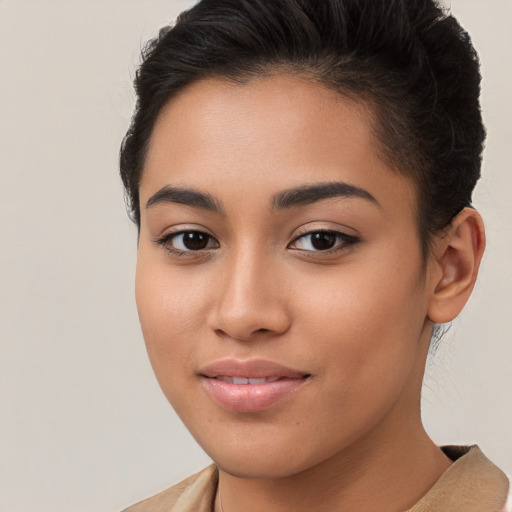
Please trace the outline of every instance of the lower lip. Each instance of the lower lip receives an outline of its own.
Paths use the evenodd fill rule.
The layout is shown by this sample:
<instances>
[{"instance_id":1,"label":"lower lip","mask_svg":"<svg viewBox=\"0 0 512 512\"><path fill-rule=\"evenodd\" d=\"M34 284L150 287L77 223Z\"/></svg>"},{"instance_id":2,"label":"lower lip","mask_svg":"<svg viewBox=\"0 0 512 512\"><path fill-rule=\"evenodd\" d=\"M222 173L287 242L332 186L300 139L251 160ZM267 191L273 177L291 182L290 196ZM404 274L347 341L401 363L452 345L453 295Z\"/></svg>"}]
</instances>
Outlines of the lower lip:
<instances>
[{"instance_id":1,"label":"lower lip","mask_svg":"<svg viewBox=\"0 0 512 512\"><path fill-rule=\"evenodd\" d=\"M269 408L300 388L306 380L306 378L284 378L275 382L270 382L262 384L244 384L240 385L222 381L214 378L203 377L202 382L207 392L214 401L223 408L236 412L248 413L262 411Z\"/></svg>"}]
</instances>

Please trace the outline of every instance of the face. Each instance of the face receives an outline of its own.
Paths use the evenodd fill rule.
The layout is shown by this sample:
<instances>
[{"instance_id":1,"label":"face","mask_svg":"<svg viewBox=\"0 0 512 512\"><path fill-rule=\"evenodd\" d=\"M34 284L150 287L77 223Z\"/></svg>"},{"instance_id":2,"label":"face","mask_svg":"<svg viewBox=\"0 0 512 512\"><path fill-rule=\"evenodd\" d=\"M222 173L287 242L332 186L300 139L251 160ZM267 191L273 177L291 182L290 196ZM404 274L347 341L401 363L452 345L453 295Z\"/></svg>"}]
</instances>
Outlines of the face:
<instances>
[{"instance_id":1,"label":"face","mask_svg":"<svg viewBox=\"0 0 512 512\"><path fill-rule=\"evenodd\" d=\"M150 360L163 391L196 440L221 468L234 475L249 477L280 477L300 473L313 467L369 449L381 440L398 441L404 422L419 422L419 396L431 326L426 317L430 291L428 265L423 262L415 214L416 194L413 182L389 169L378 154L367 108L313 82L287 76L277 76L236 84L215 78L192 84L163 109L154 130L140 188L141 222L136 285L137 306Z\"/></svg>"}]
</instances>

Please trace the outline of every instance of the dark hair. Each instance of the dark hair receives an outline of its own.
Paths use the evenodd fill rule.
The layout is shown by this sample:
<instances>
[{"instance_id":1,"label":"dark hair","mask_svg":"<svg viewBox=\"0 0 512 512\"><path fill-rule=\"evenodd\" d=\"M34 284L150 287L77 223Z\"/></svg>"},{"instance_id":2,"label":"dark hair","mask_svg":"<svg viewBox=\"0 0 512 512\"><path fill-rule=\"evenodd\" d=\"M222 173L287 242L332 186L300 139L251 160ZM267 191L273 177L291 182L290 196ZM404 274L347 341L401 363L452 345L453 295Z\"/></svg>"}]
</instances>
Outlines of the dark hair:
<instances>
[{"instance_id":1,"label":"dark hair","mask_svg":"<svg viewBox=\"0 0 512 512\"><path fill-rule=\"evenodd\" d=\"M480 175L481 156L485 134L479 105L480 79L478 58L468 35L453 17L434 0L203 0L179 16L174 26L165 27L144 49L134 83L138 99L132 122L121 146L120 168L131 218L140 225L139 186L152 130L159 112L169 99L189 84L208 77L222 77L241 82L276 72L299 74L336 90L341 94L368 102L373 112L378 143L382 155L394 169L414 178L418 189L418 223L424 254L433 235L449 225L454 216L471 203L472 191Z\"/></svg>"}]
</instances>

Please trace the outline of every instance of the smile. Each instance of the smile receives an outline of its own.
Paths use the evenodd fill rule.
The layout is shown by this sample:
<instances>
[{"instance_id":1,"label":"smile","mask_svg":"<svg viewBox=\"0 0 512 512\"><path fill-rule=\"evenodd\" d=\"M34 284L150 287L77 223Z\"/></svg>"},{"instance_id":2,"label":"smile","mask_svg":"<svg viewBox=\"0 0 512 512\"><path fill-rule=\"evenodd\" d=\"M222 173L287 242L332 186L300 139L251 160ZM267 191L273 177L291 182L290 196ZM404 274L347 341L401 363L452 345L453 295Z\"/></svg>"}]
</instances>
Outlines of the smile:
<instances>
[{"instance_id":1,"label":"smile","mask_svg":"<svg viewBox=\"0 0 512 512\"><path fill-rule=\"evenodd\" d=\"M207 394L215 404L223 408L234 412L245 413L257 412L265 410L280 402L292 393L298 391L309 378L310 374L283 366L272 362L260 360L243 361L231 359L214 362L201 370L200 375L201 381Z\"/></svg>"},{"instance_id":2,"label":"smile","mask_svg":"<svg viewBox=\"0 0 512 512\"><path fill-rule=\"evenodd\" d=\"M279 377L257 378L241 377L217 376L215 378L221 381L239 385L255 385L264 384L270 382L275 382L281 378Z\"/></svg>"}]
</instances>

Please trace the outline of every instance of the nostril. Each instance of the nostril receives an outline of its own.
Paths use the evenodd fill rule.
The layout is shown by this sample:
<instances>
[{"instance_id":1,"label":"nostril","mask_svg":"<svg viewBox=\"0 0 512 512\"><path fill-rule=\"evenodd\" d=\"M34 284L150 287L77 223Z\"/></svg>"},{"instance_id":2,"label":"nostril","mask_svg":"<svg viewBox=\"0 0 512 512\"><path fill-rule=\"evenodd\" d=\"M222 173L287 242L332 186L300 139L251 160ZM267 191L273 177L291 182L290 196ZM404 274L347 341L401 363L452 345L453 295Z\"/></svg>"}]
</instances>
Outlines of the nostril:
<instances>
[{"instance_id":1,"label":"nostril","mask_svg":"<svg viewBox=\"0 0 512 512\"><path fill-rule=\"evenodd\" d=\"M233 305L230 301L220 303L212 309L207 321L209 328L219 337L228 337L242 341L250 341L262 338L273 337L282 334L288 330L291 320L281 304L275 306L271 304L268 308L257 305L253 306L240 304Z\"/></svg>"}]
</instances>

